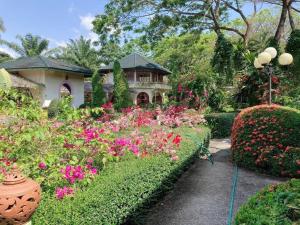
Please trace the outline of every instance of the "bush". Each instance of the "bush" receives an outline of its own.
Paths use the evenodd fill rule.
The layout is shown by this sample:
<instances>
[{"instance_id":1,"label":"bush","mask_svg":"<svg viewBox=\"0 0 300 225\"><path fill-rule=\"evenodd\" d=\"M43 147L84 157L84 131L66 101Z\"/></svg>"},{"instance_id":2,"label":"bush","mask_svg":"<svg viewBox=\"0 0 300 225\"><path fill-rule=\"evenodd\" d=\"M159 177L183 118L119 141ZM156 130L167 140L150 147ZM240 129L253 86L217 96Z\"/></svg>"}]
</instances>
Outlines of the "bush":
<instances>
[{"instance_id":1,"label":"bush","mask_svg":"<svg viewBox=\"0 0 300 225\"><path fill-rule=\"evenodd\" d=\"M205 116L206 121L207 119L208 124L212 131L212 137L215 138L225 138L230 136L232 127L236 113L232 112L234 113L214 113L206 115Z\"/></svg>"},{"instance_id":2,"label":"bush","mask_svg":"<svg viewBox=\"0 0 300 225\"><path fill-rule=\"evenodd\" d=\"M58 115L60 110L59 109L59 101L57 99L53 99L55 100L52 100L48 108L48 118L50 119L54 118Z\"/></svg>"},{"instance_id":3,"label":"bush","mask_svg":"<svg viewBox=\"0 0 300 225\"><path fill-rule=\"evenodd\" d=\"M182 127L177 130L181 135L185 137L178 152L179 157L179 161L171 161L169 157L161 155L139 159L132 159L123 161L113 164L104 169L100 176L97 176L87 190L77 193L74 198L66 198L60 201L44 194L41 204L33 218L33 223L37 225L40 224L68 224L72 225L87 224L96 225L105 224L123 224L129 221L134 223L144 208L150 204L156 199L165 191L171 188L174 181L191 163L198 155L201 149L199 142L206 146L208 145L209 131L207 128L202 128L200 133L195 131L194 129ZM196 140L190 136L196 136Z\"/></svg>"},{"instance_id":4,"label":"bush","mask_svg":"<svg viewBox=\"0 0 300 225\"><path fill-rule=\"evenodd\" d=\"M300 153L299 149L300 145L299 139L300 135L300 111L290 108L277 105L260 105L244 109L235 119L232 131L232 146L233 160L239 165L256 171L265 172L274 175L293 177L300 177Z\"/></svg>"},{"instance_id":5,"label":"bush","mask_svg":"<svg viewBox=\"0 0 300 225\"><path fill-rule=\"evenodd\" d=\"M293 225L300 224L300 211L299 207L300 201L300 180L293 179L290 181L282 184L276 185L271 185L265 188L254 196L250 198L248 202L240 208L236 216L235 221L235 225L240 225L244 224L251 225Z\"/></svg>"}]
</instances>

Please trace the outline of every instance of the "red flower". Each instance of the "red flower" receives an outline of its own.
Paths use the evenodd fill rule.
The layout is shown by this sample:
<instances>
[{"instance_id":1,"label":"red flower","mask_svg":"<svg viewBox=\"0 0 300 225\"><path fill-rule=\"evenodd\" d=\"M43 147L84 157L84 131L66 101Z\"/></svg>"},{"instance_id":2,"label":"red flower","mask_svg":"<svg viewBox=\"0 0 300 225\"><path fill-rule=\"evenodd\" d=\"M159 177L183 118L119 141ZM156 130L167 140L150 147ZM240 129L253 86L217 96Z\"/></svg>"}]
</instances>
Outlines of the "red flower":
<instances>
[{"instance_id":1,"label":"red flower","mask_svg":"<svg viewBox=\"0 0 300 225\"><path fill-rule=\"evenodd\" d=\"M182 139L180 135L175 135L177 136L173 139L173 143L177 145L179 145Z\"/></svg>"}]
</instances>

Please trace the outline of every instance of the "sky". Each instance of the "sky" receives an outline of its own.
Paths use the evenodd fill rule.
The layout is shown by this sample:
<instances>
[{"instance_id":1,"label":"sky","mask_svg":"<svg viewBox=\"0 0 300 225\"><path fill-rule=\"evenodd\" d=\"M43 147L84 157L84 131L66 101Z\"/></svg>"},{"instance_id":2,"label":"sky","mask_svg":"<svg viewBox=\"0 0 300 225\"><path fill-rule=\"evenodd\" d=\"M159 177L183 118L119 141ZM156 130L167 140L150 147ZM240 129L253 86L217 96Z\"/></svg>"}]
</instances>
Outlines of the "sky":
<instances>
[{"instance_id":1,"label":"sky","mask_svg":"<svg viewBox=\"0 0 300 225\"><path fill-rule=\"evenodd\" d=\"M107 4L109 0L0 0L1 11L0 12L0 17L3 19L6 30L4 33L1 33L1 38L8 41L16 41L15 37L19 34L22 35L29 33L40 36L49 40L50 42L50 48L61 46L65 46L69 39L76 39L81 35L89 39L96 40L97 35L91 31L92 27L91 23L96 15L103 13L105 4ZM11 50L4 46L0 46L0 51L6 52L15 57L16 57L15 53ZM245 5L243 10L247 13L253 9L248 5ZM230 16L231 18L238 17L233 12Z\"/></svg>"},{"instance_id":2,"label":"sky","mask_svg":"<svg viewBox=\"0 0 300 225\"><path fill-rule=\"evenodd\" d=\"M91 21L92 22L95 15L103 13L104 7L108 0L0 0L0 8L1 6L0 17L3 19L6 30L4 33L1 33L1 38L10 41L16 41L15 37L19 34L24 35L29 32L35 35L38 35L49 40L50 42L50 47L64 46L69 39L75 39L82 35L87 38L95 40L97 36L91 31L92 27ZM0 46L0 51L4 51L14 55L12 51L3 46Z\"/></svg>"}]
</instances>

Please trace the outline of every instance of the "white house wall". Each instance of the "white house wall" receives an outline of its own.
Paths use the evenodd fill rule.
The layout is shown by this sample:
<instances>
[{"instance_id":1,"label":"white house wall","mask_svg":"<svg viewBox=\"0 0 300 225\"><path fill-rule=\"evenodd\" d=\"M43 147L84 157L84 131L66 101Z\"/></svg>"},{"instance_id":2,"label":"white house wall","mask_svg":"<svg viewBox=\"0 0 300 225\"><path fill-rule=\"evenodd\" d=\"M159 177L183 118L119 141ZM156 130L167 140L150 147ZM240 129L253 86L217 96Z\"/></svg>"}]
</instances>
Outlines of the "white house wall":
<instances>
[{"instance_id":1,"label":"white house wall","mask_svg":"<svg viewBox=\"0 0 300 225\"><path fill-rule=\"evenodd\" d=\"M73 105L74 107L78 107L82 104L84 103L84 75L79 74L69 73L58 71L46 71L45 74L45 86L44 99L47 100L59 99L60 97L60 90L61 86L65 83L69 85L71 88L71 94L73 97Z\"/></svg>"}]
</instances>

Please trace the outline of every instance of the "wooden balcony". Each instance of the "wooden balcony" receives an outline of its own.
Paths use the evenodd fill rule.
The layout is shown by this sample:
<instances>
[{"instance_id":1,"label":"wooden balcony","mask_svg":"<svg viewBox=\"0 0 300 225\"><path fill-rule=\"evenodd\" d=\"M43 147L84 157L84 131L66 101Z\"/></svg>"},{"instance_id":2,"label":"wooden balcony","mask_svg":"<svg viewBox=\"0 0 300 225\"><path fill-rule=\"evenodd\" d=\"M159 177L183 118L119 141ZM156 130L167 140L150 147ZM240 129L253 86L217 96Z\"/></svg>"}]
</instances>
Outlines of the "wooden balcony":
<instances>
[{"instance_id":1,"label":"wooden balcony","mask_svg":"<svg viewBox=\"0 0 300 225\"><path fill-rule=\"evenodd\" d=\"M151 89L159 89L166 90L170 90L173 88L166 82L152 82L148 81L138 82L130 82L129 80L128 85L129 83L129 88L134 88Z\"/></svg>"}]
</instances>

